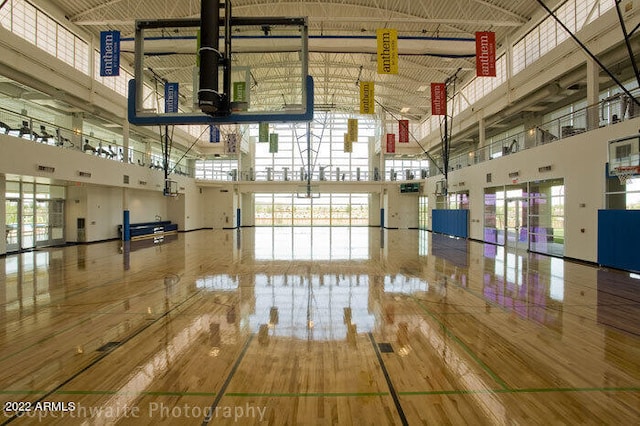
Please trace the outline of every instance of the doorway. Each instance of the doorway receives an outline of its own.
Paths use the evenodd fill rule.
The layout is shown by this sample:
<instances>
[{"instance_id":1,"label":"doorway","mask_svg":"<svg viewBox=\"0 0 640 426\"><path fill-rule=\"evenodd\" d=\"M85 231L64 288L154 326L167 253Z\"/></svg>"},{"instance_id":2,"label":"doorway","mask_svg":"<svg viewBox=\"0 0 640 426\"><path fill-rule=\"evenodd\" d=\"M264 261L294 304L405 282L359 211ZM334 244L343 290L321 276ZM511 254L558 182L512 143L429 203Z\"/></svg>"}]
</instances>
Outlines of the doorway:
<instances>
[{"instance_id":1,"label":"doorway","mask_svg":"<svg viewBox=\"0 0 640 426\"><path fill-rule=\"evenodd\" d=\"M53 185L30 182L14 181L6 181L6 197L5 201L6 215L5 219L7 252L12 252L60 244L64 244L64 187Z\"/></svg>"},{"instance_id":2,"label":"doorway","mask_svg":"<svg viewBox=\"0 0 640 426\"><path fill-rule=\"evenodd\" d=\"M506 198L505 239L505 246L517 249L528 250L529 246L528 217L528 199L523 197L516 198Z\"/></svg>"}]
</instances>

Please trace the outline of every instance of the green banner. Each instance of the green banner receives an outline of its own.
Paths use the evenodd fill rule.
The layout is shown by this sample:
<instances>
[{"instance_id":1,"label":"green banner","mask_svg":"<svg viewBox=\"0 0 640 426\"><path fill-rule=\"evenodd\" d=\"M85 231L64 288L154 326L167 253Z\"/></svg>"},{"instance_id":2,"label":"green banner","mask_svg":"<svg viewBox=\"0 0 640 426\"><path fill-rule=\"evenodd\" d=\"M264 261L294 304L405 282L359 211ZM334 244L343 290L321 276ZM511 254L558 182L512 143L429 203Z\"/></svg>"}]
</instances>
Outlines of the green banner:
<instances>
[{"instance_id":1,"label":"green banner","mask_svg":"<svg viewBox=\"0 0 640 426\"><path fill-rule=\"evenodd\" d=\"M246 83L244 82L234 82L233 85L233 101L236 102L245 102L246 100Z\"/></svg>"},{"instance_id":2,"label":"green banner","mask_svg":"<svg viewBox=\"0 0 640 426\"><path fill-rule=\"evenodd\" d=\"M261 122L260 124L259 122L259 137L258 141L261 142L269 142L269 123L265 122Z\"/></svg>"},{"instance_id":3,"label":"green banner","mask_svg":"<svg viewBox=\"0 0 640 426\"><path fill-rule=\"evenodd\" d=\"M278 134L276 133L271 133L269 139L270 144L269 148L269 152L272 153L277 153L278 151Z\"/></svg>"}]
</instances>

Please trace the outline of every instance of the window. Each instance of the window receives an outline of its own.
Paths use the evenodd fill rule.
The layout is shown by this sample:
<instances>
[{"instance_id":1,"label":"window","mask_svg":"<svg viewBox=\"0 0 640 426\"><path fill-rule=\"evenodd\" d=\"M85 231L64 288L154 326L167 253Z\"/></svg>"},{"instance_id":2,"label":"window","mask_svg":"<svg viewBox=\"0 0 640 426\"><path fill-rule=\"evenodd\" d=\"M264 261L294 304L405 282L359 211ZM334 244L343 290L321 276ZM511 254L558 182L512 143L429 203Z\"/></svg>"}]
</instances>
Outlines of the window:
<instances>
[{"instance_id":1,"label":"window","mask_svg":"<svg viewBox=\"0 0 640 426\"><path fill-rule=\"evenodd\" d=\"M12 15L12 5L11 0L4 5L4 7L0 8L0 25L10 31L11 31Z\"/></svg>"},{"instance_id":2,"label":"window","mask_svg":"<svg viewBox=\"0 0 640 426\"><path fill-rule=\"evenodd\" d=\"M322 194L317 197L309 198L298 196L302 194L255 194L255 226L368 226L369 216L369 194Z\"/></svg>"},{"instance_id":3,"label":"window","mask_svg":"<svg viewBox=\"0 0 640 426\"><path fill-rule=\"evenodd\" d=\"M75 56L74 54L75 62L75 68L87 75L89 75L89 61L90 57L88 44L82 40L76 37L75 40Z\"/></svg>"},{"instance_id":4,"label":"window","mask_svg":"<svg viewBox=\"0 0 640 426\"><path fill-rule=\"evenodd\" d=\"M61 27L58 30L58 58L64 62L68 64L73 66L74 64L75 48L74 44L75 40L75 36L69 31Z\"/></svg>"},{"instance_id":5,"label":"window","mask_svg":"<svg viewBox=\"0 0 640 426\"><path fill-rule=\"evenodd\" d=\"M513 46L512 53L512 71L513 75L517 74L525 68L525 40L523 39L517 43Z\"/></svg>"},{"instance_id":6,"label":"window","mask_svg":"<svg viewBox=\"0 0 640 426\"><path fill-rule=\"evenodd\" d=\"M13 22L12 31L17 35L34 44L36 43L36 36L35 32L36 28L36 8L23 0L14 0L13 5Z\"/></svg>"},{"instance_id":7,"label":"window","mask_svg":"<svg viewBox=\"0 0 640 426\"><path fill-rule=\"evenodd\" d=\"M37 13L37 46L53 56L56 56L57 50L56 44L57 34L57 23L39 10Z\"/></svg>"}]
</instances>

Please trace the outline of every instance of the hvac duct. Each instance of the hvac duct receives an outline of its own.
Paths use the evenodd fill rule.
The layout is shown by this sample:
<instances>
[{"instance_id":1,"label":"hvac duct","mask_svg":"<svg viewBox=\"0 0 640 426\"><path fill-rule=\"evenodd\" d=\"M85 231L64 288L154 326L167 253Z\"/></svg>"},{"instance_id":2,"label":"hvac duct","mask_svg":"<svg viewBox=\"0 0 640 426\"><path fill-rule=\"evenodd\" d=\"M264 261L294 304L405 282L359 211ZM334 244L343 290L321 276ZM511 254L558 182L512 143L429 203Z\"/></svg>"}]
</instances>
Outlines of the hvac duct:
<instances>
[{"instance_id":1,"label":"hvac duct","mask_svg":"<svg viewBox=\"0 0 640 426\"><path fill-rule=\"evenodd\" d=\"M201 111L209 115L224 115L228 114L228 110L225 93L221 93L219 89L219 79L218 75L219 67L222 61L222 56L219 47L219 32L220 26L219 22L220 8L220 4L219 0L202 0L201 5L201 45L199 50L200 58L200 68L198 98L198 103Z\"/></svg>"}]
</instances>

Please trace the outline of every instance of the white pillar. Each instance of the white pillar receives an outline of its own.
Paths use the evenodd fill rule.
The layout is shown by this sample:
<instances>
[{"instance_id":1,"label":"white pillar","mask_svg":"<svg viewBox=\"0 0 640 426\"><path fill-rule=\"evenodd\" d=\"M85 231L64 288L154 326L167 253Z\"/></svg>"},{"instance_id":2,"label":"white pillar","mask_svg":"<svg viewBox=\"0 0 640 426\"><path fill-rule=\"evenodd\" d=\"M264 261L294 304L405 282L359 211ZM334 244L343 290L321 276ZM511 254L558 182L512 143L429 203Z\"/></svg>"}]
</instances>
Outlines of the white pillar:
<instances>
[{"instance_id":1,"label":"white pillar","mask_svg":"<svg viewBox=\"0 0 640 426\"><path fill-rule=\"evenodd\" d=\"M599 66L592 58L588 57L587 60L587 103L588 107L587 112L587 125L588 129L594 129L599 127L599 110L598 106L599 98Z\"/></svg>"},{"instance_id":2,"label":"white pillar","mask_svg":"<svg viewBox=\"0 0 640 426\"><path fill-rule=\"evenodd\" d=\"M3 231L3 236L0 240L0 255L6 253L6 178L4 174L0 174L0 227ZM0 273L4 275L4 269ZM4 279L0 281L4 282Z\"/></svg>"},{"instance_id":3,"label":"white pillar","mask_svg":"<svg viewBox=\"0 0 640 426\"><path fill-rule=\"evenodd\" d=\"M123 141L122 139L123 147L123 162L128 163L130 163L129 156L129 141L130 125L126 117L123 121Z\"/></svg>"}]
</instances>

